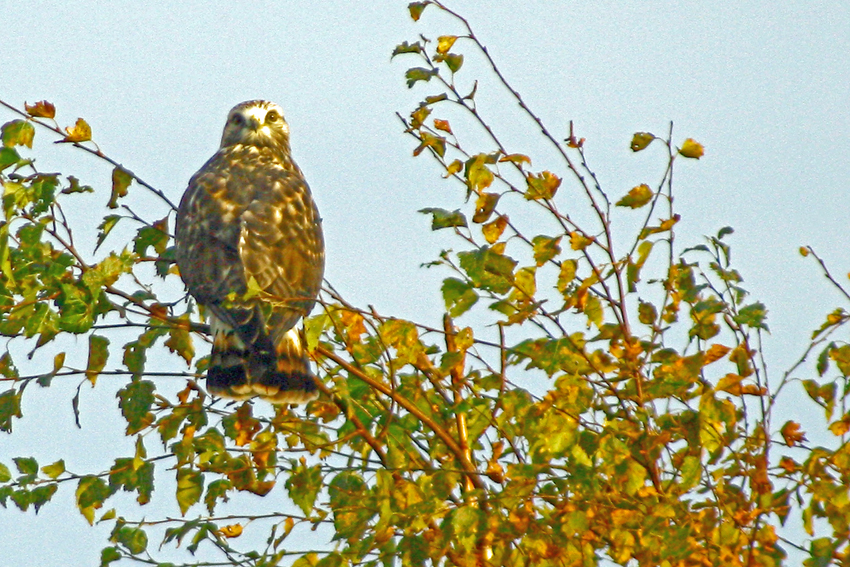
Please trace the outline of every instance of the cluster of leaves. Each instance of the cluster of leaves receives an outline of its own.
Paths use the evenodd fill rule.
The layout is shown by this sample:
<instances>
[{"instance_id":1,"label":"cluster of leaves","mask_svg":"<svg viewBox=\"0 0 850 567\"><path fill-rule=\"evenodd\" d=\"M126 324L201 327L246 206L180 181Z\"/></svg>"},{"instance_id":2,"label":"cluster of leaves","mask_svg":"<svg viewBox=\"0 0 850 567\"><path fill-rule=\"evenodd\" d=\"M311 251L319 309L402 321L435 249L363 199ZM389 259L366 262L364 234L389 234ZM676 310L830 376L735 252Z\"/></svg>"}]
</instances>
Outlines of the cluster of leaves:
<instances>
[{"instance_id":1,"label":"cluster of leaves","mask_svg":"<svg viewBox=\"0 0 850 567\"><path fill-rule=\"evenodd\" d=\"M426 208L434 230L452 230L460 248L442 253L430 266L448 272L441 289L446 308L441 325L424 325L357 308L329 286L304 331L319 368L321 396L302 411L250 402L226 406L208 396L195 378L204 372L206 327L187 302L176 274L168 225L175 206L164 195L100 152L82 118L62 132L49 102L28 106L2 128L0 158L4 219L0 231L0 333L39 350L67 333L88 337L85 367L69 366L60 352L47 373L22 376L10 349L0 359L0 428L11 434L30 381L46 387L59 377L94 385L107 373L124 381L117 402L135 449L103 472L70 472L62 459L42 467L30 456L0 466L0 504L40 510L65 482L76 486L76 505L87 522L113 522L110 544L101 551L102 566L122 559L156 564L159 552L147 543L157 529L162 547L181 547L208 560L271 566L295 555L294 565L593 565L601 563L661 565L781 565L790 546L808 554L810 566L847 563L849 454L842 440L850 429L845 401L850 371L850 346L834 338L850 316L837 310L815 334L806 355L817 350L819 379L802 382L809 397L823 408L838 448L809 448L799 424L771 422L778 395L794 382L794 367L773 387L761 359L761 335L767 330L765 306L750 299L731 260L728 228L679 253L676 245L672 174L678 159L700 159L705 149L691 138L676 146L671 134L635 133L632 151L658 151L668 166L658 182L637 184L618 199L610 199L586 160L585 141L571 133L559 141L506 80L464 18L434 0L409 5L414 21L427 9L450 16L463 33L400 44L393 55L419 59L406 73L408 87L430 89L419 106L402 119L406 133L417 141L414 155L430 155L459 190L456 209ZM37 125L112 165L112 187L90 258L77 247L67 211L93 190L74 178L42 173L18 150L32 147ZM474 50L559 156L550 169L534 169L531 157L508 146L477 106L478 82L461 85L465 60L461 48ZM154 478L171 475L179 518L152 519L150 508L105 508L119 491L132 492L139 506L149 506L157 494ZM282 488L293 505L286 511L231 513L243 493L265 496ZM147 220L123 203L134 183L165 210ZM805 546L780 535L780 525L797 516L810 536L829 531ZM195 366L191 371L154 372L147 360L152 349L171 350L173 367ZM460 136L470 123L487 133L486 147L473 149ZM307 546L295 535L300 528L327 534L327 545ZM103 252L123 226L134 223L128 245ZM139 331L120 347L111 345L115 328ZM162 384L176 378L186 385L171 395ZM616 222L631 229L631 237L614 239Z\"/></svg>"}]
</instances>

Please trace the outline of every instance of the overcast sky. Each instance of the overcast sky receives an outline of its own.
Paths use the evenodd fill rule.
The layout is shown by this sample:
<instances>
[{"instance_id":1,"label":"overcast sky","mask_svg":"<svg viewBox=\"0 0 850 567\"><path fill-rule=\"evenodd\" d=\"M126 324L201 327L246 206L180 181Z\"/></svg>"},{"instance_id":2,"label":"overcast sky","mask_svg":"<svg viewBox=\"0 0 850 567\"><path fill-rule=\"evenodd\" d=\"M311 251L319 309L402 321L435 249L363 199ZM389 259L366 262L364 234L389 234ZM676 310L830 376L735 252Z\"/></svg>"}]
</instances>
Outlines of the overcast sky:
<instances>
[{"instance_id":1,"label":"overcast sky","mask_svg":"<svg viewBox=\"0 0 850 567\"><path fill-rule=\"evenodd\" d=\"M178 202L189 177L215 152L228 109L240 101L263 97L282 104L291 127L293 155L307 176L323 216L328 252L326 277L354 304L373 304L382 313L414 318L431 317L442 305L438 283L445 274L419 268L451 242L428 230L430 220L415 211L426 206L457 207L457 188L445 183L428 159L410 157L415 142L403 135L395 112L409 113L429 88L407 89L402 75L412 59L389 58L396 43L462 31L457 25L426 11L418 25L408 19L406 1L336 2L99 2L91 4L5 1L1 6L5 40L0 72L0 98L16 105L43 99L54 102L62 125L84 116L102 150ZM734 227L733 254L748 289L769 308L768 363L776 376L801 353L806 339L841 298L824 281L813 262L796 253L800 245L813 245L842 279L850 269L847 136L850 128L850 10L847 2L602 2L497 0L489 2L450 1L470 22L507 77L560 139L572 119L603 185L616 197L637 183L656 181L662 154L632 154L627 147L634 131L665 133L672 119L677 141L691 136L705 145L706 155L698 162L683 162L676 175L676 205L683 216L677 239L684 247L728 224ZM89 528L73 507L73 490L64 490L38 515L0 510L0 562L4 565L96 565L106 530ZM81 433L74 428L69 400L74 388L28 391L24 420L15 424L15 436L0 436L0 461L31 453L44 465L64 455L69 444L105 439L124 428L121 423L93 420ZM548 163L531 126L498 89L480 89L476 99L518 151L532 155L535 167ZM110 170L79 151L50 144L47 131L37 131L39 169L73 174L100 191L108 191ZM469 81L486 71L470 58L458 78ZM14 118L0 109L0 123ZM12 561L25 548L28 560Z\"/></svg>"}]
</instances>

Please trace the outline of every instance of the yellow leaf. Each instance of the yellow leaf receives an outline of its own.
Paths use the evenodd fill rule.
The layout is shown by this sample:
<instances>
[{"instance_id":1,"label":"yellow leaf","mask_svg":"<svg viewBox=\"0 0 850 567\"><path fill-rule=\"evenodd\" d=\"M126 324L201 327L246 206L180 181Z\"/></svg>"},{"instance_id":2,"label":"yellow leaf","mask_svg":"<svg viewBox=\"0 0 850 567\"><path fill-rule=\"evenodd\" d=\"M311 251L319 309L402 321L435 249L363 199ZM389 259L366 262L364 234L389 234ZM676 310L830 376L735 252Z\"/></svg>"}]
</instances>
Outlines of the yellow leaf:
<instances>
[{"instance_id":1,"label":"yellow leaf","mask_svg":"<svg viewBox=\"0 0 850 567\"><path fill-rule=\"evenodd\" d=\"M578 264L577 261L572 259L562 261L559 277L558 276L557 285L558 290L564 293L567 289L569 285L575 278Z\"/></svg>"},{"instance_id":2,"label":"yellow leaf","mask_svg":"<svg viewBox=\"0 0 850 567\"><path fill-rule=\"evenodd\" d=\"M706 352L704 356L704 362L706 365L711 363L722 358L731 350L730 348L720 344L713 344Z\"/></svg>"},{"instance_id":3,"label":"yellow leaf","mask_svg":"<svg viewBox=\"0 0 850 567\"><path fill-rule=\"evenodd\" d=\"M447 173L443 178L447 178L459 172L463 169L463 163L459 160L455 159L452 163L448 165L446 169Z\"/></svg>"},{"instance_id":4,"label":"yellow leaf","mask_svg":"<svg viewBox=\"0 0 850 567\"><path fill-rule=\"evenodd\" d=\"M47 118L51 119L55 117L55 106L47 101L43 100L32 105L24 104L25 110L30 116L40 118Z\"/></svg>"},{"instance_id":5,"label":"yellow leaf","mask_svg":"<svg viewBox=\"0 0 850 567\"><path fill-rule=\"evenodd\" d=\"M663 221L659 227L660 231L666 231L671 229L680 219L680 215L674 215L674 217Z\"/></svg>"},{"instance_id":6,"label":"yellow leaf","mask_svg":"<svg viewBox=\"0 0 850 567\"><path fill-rule=\"evenodd\" d=\"M580 233L576 231L570 233L570 242L572 250L582 250L586 248L593 243L594 239L593 237L586 237Z\"/></svg>"},{"instance_id":7,"label":"yellow leaf","mask_svg":"<svg viewBox=\"0 0 850 567\"><path fill-rule=\"evenodd\" d=\"M227 538L235 538L241 535L243 531L243 527L239 524L233 524L222 527L218 530L219 534Z\"/></svg>"},{"instance_id":8,"label":"yellow leaf","mask_svg":"<svg viewBox=\"0 0 850 567\"><path fill-rule=\"evenodd\" d=\"M241 447L247 445L254 437L257 432L261 429L260 422L256 419L252 417L252 406L246 402L239 407L235 415L237 419L234 424L234 429L236 432L236 445Z\"/></svg>"},{"instance_id":9,"label":"yellow leaf","mask_svg":"<svg viewBox=\"0 0 850 567\"><path fill-rule=\"evenodd\" d=\"M536 292L536 283L535 278L536 272L536 268L522 268L516 271L514 282L514 286L524 298L532 299Z\"/></svg>"},{"instance_id":10,"label":"yellow leaf","mask_svg":"<svg viewBox=\"0 0 850 567\"><path fill-rule=\"evenodd\" d=\"M680 149L678 151L683 157L698 159L704 155L704 149L702 145L691 138L687 138Z\"/></svg>"},{"instance_id":11,"label":"yellow leaf","mask_svg":"<svg viewBox=\"0 0 850 567\"><path fill-rule=\"evenodd\" d=\"M494 244L502 234L508 223L508 217L504 215L499 215L496 219L482 226L482 233L489 244Z\"/></svg>"},{"instance_id":12,"label":"yellow leaf","mask_svg":"<svg viewBox=\"0 0 850 567\"><path fill-rule=\"evenodd\" d=\"M66 354L65 352L61 352L54 356L54 368L52 372L57 373L64 365Z\"/></svg>"},{"instance_id":13,"label":"yellow leaf","mask_svg":"<svg viewBox=\"0 0 850 567\"><path fill-rule=\"evenodd\" d=\"M799 466L794 460L789 457L782 457L779 462L779 466L789 473L794 473L799 470Z\"/></svg>"},{"instance_id":14,"label":"yellow leaf","mask_svg":"<svg viewBox=\"0 0 850 567\"><path fill-rule=\"evenodd\" d=\"M445 55L451 48L457 39L457 36L439 36L438 39L438 43L436 51L441 55Z\"/></svg>"},{"instance_id":15,"label":"yellow leaf","mask_svg":"<svg viewBox=\"0 0 850 567\"><path fill-rule=\"evenodd\" d=\"M829 425L829 430L836 436L841 436L847 433L850 429L850 415L845 415L842 419L833 423Z\"/></svg>"},{"instance_id":16,"label":"yellow leaf","mask_svg":"<svg viewBox=\"0 0 850 567\"><path fill-rule=\"evenodd\" d=\"M739 375L730 373L720 379L715 390L724 391L733 395L742 395L741 381L745 378Z\"/></svg>"},{"instance_id":17,"label":"yellow leaf","mask_svg":"<svg viewBox=\"0 0 850 567\"><path fill-rule=\"evenodd\" d=\"M350 310L341 310L341 322L345 327L349 342L354 343L359 342L362 335L367 332L364 321L364 317L359 312Z\"/></svg>"},{"instance_id":18,"label":"yellow leaf","mask_svg":"<svg viewBox=\"0 0 850 567\"><path fill-rule=\"evenodd\" d=\"M511 162L520 165L526 162L530 167L531 163L531 159L527 156L523 154L509 154L500 158L498 162Z\"/></svg>"},{"instance_id":19,"label":"yellow leaf","mask_svg":"<svg viewBox=\"0 0 850 567\"><path fill-rule=\"evenodd\" d=\"M448 121L439 119L434 119L434 125L437 130L444 131L452 135L452 131Z\"/></svg>"},{"instance_id":20,"label":"yellow leaf","mask_svg":"<svg viewBox=\"0 0 850 567\"><path fill-rule=\"evenodd\" d=\"M495 193L480 193L476 201L476 206L475 213L472 219L475 223L481 224L487 221L493 212L499 200L500 195Z\"/></svg>"},{"instance_id":21,"label":"yellow leaf","mask_svg":"<svg viewBox=\"0 0 850 567\"><path fill-rule=\"evenodd\" d=\"M634 209L642 207L650 201L654 194L647 184L642 184L631 189L626 196L625 196L616 203L616 206L629 207Z\"/></svg>"},{"instance_id":22,"label":"yellow leaf","mask_svg":"<svg viewBox=\"0 0 850 567\"><path fill-rule=\"evenodd\" d=\"M494 179L493 173L486 165L488 156L485 154L479 154L466 161L466 177L469 189L472 191L479 192L489 187L492 183Z\"/></svg>"},{"instance_id":23,"label":"yellow leaf","mask_svg":"<svg viewBox=\"0 0 850 567\"><path fill-rule=\"evenodd\" d=\"M532 174L528 174L527 179L527 190L524 197L528 200L550 199L554 196L561 183L561 178L549 171L544 171L538 175Z\"/></svg>"},{"instance_id":24,"label":"yellow leaf","mask_svg":"<svg viewBox=\"0 0 850 567\"><path fill-rule=\"evenodd\" d=\"M652 134L647 132L639 132L635 133L631 142L630 147L633 152L637 152L642 150L646 148L656 137Z\"/></svg>"},{"instance_id":25,"label":"yellow leaf","mask_svg":"<svg viewBox=\"0 0 850 567\"><path fill-rule=\"evenodd\" d=\"M799 249L799 253L804 257L806 257L809 255L809 251L807 247L800 247Z\"/></svg>"},{"instance_id":26,"label":"yellow leaf","mask_svg":"<svg viewBox=\"0 0 850 567\"><path fill-rule=\"evenodd\" d=\"M78 118L74 126L65 128L67 134L61 142L78 143L91 140L92 132L90 127L84 119Z\"/></svg>"},{"instance_id":27,"label":"yellow leaf","mask_svg":"<svg viewBox=\"0 0 850 567\"><path fill-rule=\"evenodd\" d=\"M788 446L792 447L806 440L805 435L800 429L800 424L793 421L788 421L783 426L780 431L783 438Z\"/></svg>"}]
</instances>

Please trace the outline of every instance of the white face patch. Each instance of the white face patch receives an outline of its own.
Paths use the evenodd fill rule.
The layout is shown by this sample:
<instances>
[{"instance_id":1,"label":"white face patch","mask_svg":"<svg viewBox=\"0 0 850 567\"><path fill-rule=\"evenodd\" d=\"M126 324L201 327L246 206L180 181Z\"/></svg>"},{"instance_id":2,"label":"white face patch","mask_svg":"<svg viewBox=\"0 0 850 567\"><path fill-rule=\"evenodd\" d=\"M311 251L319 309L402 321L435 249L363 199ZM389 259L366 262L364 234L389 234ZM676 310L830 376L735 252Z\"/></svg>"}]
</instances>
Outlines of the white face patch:
<instances>
[{"instance_id":1,"label":"white face patch","mask_svg":"<svg viewBox=\"0 0 850 567\"><path fill-rule=\"evenodd\" d=\"M289 138L289 127L284 118L282 108L277 104L261 101L249 106L239 105L230 112L222 140L222 146L239 143L264 145L263 140L278 141L282 138Z\"/></svg>"}]
</instances>

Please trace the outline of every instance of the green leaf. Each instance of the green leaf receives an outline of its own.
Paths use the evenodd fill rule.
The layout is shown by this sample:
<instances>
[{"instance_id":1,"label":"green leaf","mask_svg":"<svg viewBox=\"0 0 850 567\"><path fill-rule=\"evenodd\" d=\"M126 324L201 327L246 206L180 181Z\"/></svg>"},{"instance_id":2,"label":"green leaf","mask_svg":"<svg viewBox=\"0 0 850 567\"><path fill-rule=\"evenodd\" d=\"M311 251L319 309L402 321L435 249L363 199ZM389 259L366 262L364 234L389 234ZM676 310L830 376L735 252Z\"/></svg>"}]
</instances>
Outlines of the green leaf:
<instances>
[{"instance_id":1,"label":"green leaf","mask_svg":"<svg viewBox=\"0 0 850 567\"><path fill-rule=\"evenodd\" d=\"M452 531L458 542L468 552L472 552L475 548L479 538L479 534L485 523L485 516L477 506L464 506L455 510L451 515L451 525Z\"/></svg>"},{"instance_id":2,"label":"green leaf","mask_svg":"<svg viewBox=\"0 0 850 567\"><path fill-rule=\"evenodd\" d=\"M204 480L203 474L197 470L183 467L177 470L177 485L176 498L182 514L184 517L190 507L199 501L203 492Z\"/></svg>"},{"instance_id":3,"label":"green leaf","mask_svg":"<svg viewBox=\"0 0 850 567\"><path fill-rule=\"evenodd\" d=\"M30 492L30 502L33 506L37 514L43 505L49 501L56 492L58 488L57 484L53 483L53 484L42 485L37 487Z\"/></svg>"},{"instance_id":4,"label":"green leaf","mask_svg":"<svg viewBox=\"0 0 850 567\"><path fill-rule=\"evenodd\" d=\"M111 494L109 487L105 481L95 476L88 475L80 478L76 492L76 500L78 508L82 515L86 518L91 526L94 521L94 512L101 507L103 503Z\"/></svg>"},{"instance_id":5,"label":"green leaf","mask_svg":"<svg viewBox=\"0 0 850 567\"><path fill-rule=\"evenodd\" d=\"M417 82L422 81L428 82L430 79L438 74L438 69L427 69L418 67L409 69L405 74L408 88L412 88Z\"/></svg>"},{"instance_id":6,"label":"green leaf","mask_svg":"<svg viewBox=\"0 0 850 567\"><path fill-rule=\"evenodd\" d=\"M511 258L495 251L486 245L477 250L458 253L461 268L466 272L475 287L492 291L498 294L508 293L513 285L513 271L516 266L517 262Z\"/></svg>"},{"instance_id":7,"label":"green leaf","mask_svg":"<svg viewBox=\"0 0 850 567\"><path fill-rule=\"evenodd\" d=\"M131 527L123 524L119 521L116 526L111 535L110 540L126 548L131 554L136 555L143 553L147 549L148 539L146 533L141 528Z\"/></svg>"},{"instance_id":8,"label":"green leaf","mask_svg":"<svg viewBox=\"0 0 850 567\"><path fill-rule=\"evenodd\" d=\"M457 73L462 66L464 59L463 55L459 54L452 54L450 53L440 58L447 66L452 73Z\"/></svg>"},{"instance_id":9,"label":"green leaf","mask_svg":"<svg viewBox=\"0 0 850 567\"><path fill-rule=\"evenodd\" d=\"M210 514L213 514L217 501L219 500L228 501L227 493L233 489L232 483L227 479L220 479L210 483L207 487L206 493L204 497L204 502Z\"/></svg>"},{"instance_id":10,"label":"green leaf","mask_svg":"<svg viewBox=\"0 0 850 567\"><path fill-rule=\"evenodd\" d=\"M638 309L639 319L640 322L646 325L653 325L657 319L657 310L653 304L646 302L640 301Z\"/></svg>"},{"instance_id":11,"label":"green leaf","mask_svg":"<svg viewBox=\"0 0 850 567\"><path fill-rule=\"evenodd\" d=\"M20 394L15 389L11 389L0 394L0 430L11 434L12 428L13 418L22 418L20 403Z\"/></svg>"},{"instance_id":12,"label":"green leaf","mask_svg":"<svg viewBox=\"0 0 850 567\"><path fill-rule=\"evenodd\" d=\"M681 472L681 478L679 490L683 491L687 491L695 487L700 481L702 469L700 459L694 456L686 456L682 465Z\"/></svg>"},{"instance_id":13,"label":"green leaf","mask_svg":"<svg viewBox=\"0 0 850 567\"><path fill-rule=\"evenodd\" d=\"M180 320L185 321L185 325L177 325L170 327L168 331L169 337L164 344L170 351L179 355L186 361L187 365L191 364L195 354L192 337L189 331L189 319L188 315L180 316Z\"/></svg>"},{"instance_id":14,"label":"green leaf","mask_svg":"<svg viewBox=\"0 0 850 567\"><path fill-rule=\"evenodd\" d=\"M19 379L19 374L8 351L0 357L0 373L3 377L15 380Z\"/></svg>"},{"instance_id":15,"label":"green leaf","mask_svg":"<svg viewBox=\"0 0 850 567\"><path fill-rule=\"evenodd\" d=\"M426 208L418 210L420 213L432 215L432 222L431 229L435 231L440 229L452 227L467 227L467 221L465 216L459 210L449 211L439 208Z\"/></svg>"},{"instance_id":16,"label":"green leaf","mask_svg":"<svg viewBox=\"0 0 850 567\"><path fill-rule=\"evenodd\" d=\"M69 183L68 187L62 189L61 192L63 194L86 193L93 193L94 189L90 186L86 185L80 185L79 179L74 176L68 176L67 178Z\"/></svg>"},{"instance_id":17,"label":"green leaf","mask_svg":"<svg viewBox=\"0 0 850 567\"><path fill-rule=\"evenodd\" d=\"M34 127L29 121L23 120L13 120L2 125L2 138L3 146L9 148L15 146L25 146L32 148L35 131Z\"/></svg>"},{"instance_id":18,"label":"green leaf","mask_svg":"<svg viewBox=\"0 0 850 567\"><path fill-rule=\"evenodd\" d=\"M176 246L170 246L163 252L155 263L156 273L160 278L165 278L168 273L170 268L175 262Z\"/></svg>"},{"instance_id":19,"label":"green leaf","mask_svg":"<svg viewBox=\"0 0 850 567\"><path fill-rule=\"evenodd\" d=\"M109 480L110 492L115 493L119 488L129 492L138 492L137 502L143 505L149 502L154 489L154 464L143 459L144 458L117 458L109 473Z\"/></svg>"},{"instance_id":20,"label":"green leaf","mask_svg":"<svg viewBox=\"0 0 850 567\"><path fill-rule=\"evenodd\" d=\"M470 284L461 280L454 278L446 278L443 283L441 288L446 308L452 317L457 317L466 312L478 301L479 297Z\"/></svg>"},{"instance_id":21,"label":"green leaf","mask_svg":"<svg viewBox=\"0 0 850 567\"><path fill-rule=\"evenodd\" d=\"M112 177L112 190L110 199L107 206L112 209L118 208L118 199L128 195L128 189L133 179L132 175L126 170L117 165L113 170Z\"/></svg>"},{"instance_id":22,"label":"green leaf","mask_svg":"<svg viewBox=\"0 0 850 567\"><path fill-rule=\"evenodd\" d=\"M628 194L619 200L616 204L616 206L627 207L634 209L642 207L648 203L653 198L654 194L647 184L642 184L631 189Z\"/></svg>"},{"instance_id":23,"label":"green leaf","mask_svg":"<svg viewBox=\"0 0 850 567\"><path fill-rule=\"evenodd\" d=\"M126 387L118 391L116 395L119 399L119 405L123 415L128 424L127 435L133 434L150 425L154 419L150 409L155 399L154 394L155 386L153 382L146 380L131 381Z\"/></svg>"},{"instance_id":24,"label":"green leaf","mask_svg":"<svg viewBox=\"0 0 850 567\"><path fill-rule=\"evenodd\" d=\"M38 473L39 468L36 459L32 458L19 457L13 459L17 468L19 473L26 476L34 478Z\"/></svg>"},{"instance_id":25,"label":"green leaf","mask_svg":"<svg viewBox=\"0 0 850 567\"><path fill-rule=\"evenodd\" d=\"M297 464L293 469L289 477L286 481L285 486L288 491L290 499L301 509L306 516L311 516L316 498L323 487L323 480L322 467L318 464L312 467L308 467L302 464Z\"/></svg>"},{"instance_id":26,"label":"green leaf","mask_svg":"<svg viewBox=\"0 0 850 567\"><path fill-rule=\"evenodd\" d=\"M17 151L13 148L6 147L2 147L0 150L0 171L4 170L10 166L19 163L21 160L21 158Z\"/></svg>"},{"instance_id":27,"label":"green leaf","mask_svg":"<svg viewBox=\"0 0 850 567\"><path fill-rule=\"evenodd\" d=\"M98 232L95 249L96 252L111 231L123 217L119 215L107 215L98 227Z\"/></svg>"},{"instance_id":28,"label":"green leaf","mask_svg":"<svg viewBox=\"0 0 850 567\"><path fill-rule=\"evenodd\" d=\"M412 2L408 4L408 8L411 18L415 21L419 20L423 11L431 2L426 1L424 2Z\"/></svg>"},{"instance_id":29,"label":"green leaf","mask_svg":"<svg viewBox=\"0 0 850 567\"><path fill-rule=\"evenodd\" d=\"M769 330L765 322L767 311L764 304L760 302L756 302L740 309L737 315L733 317L734 321L740 325L745 325L754 328Z\"/></svg>"},{"instance_id":30,"label":"green leaf","mask_svg":"<svg viewBox=\"0 0 850 567\"><path fill-rule=\"evenodd\" d=\"M328 492L330 500L330 506L333 511L333 519L337 538L359 538L369 528L368 523L371 517L375 514L377 510L370 510L370 499L367 495L367 485L355 471L338 473L328 485Z\"/></svg>"},{"instance_id":31,"label":"green leaf","mask_svg":"<svg viewBox=\"0 0 850 567\"><path fill-rule=\"evenodd\" d=\"M83 333L88 331L94 323L94 314L95 302L90 291L85 286L74 283L60 285L60 293L56 301L60 309L59 329L73 333Z\"/></svg>"},{"instance_id":32,"label":"green leaf","mask_svg":"<svg viewBox=\"0 0 850 567\"><path fill-rule=\"evenodd\" d=\"M12 500L20 510L24 512L28 510L30 504L32 503L31 492L27 490L23 489L19 489L11 492L10 496Z\"/></svg>"},{"instance_id":33,"label":"green leaf","mask_svg":"<svg viewBox=\"0 0 850 567\"><path fill-rule=\"evenodd\" d=\"M0 462L0 483L5 483L12 479L11 473L8 467Z\"/></svg>"},{"instance_id":34,"label":"green leaf","mask_svg":"<svg viewBox=\"0 0 850 567\"><path fill-rule=\"evenodd\" d=\"M108 348L109 342L108 338L93 334L89 336L89 351L87 365L85 373L87 378L94 386L98 376L105 366L109 355Z\"/></svg>"},{"instance_id":35,"label":"green leaf","mask_svg":"<svg viewBox=\"0 0 850 567\"><path fill-rule=\"evenodd\" d=\"M410 53L423 53L422 44L419 42L415 42L412 44L410 44L406 41L396 46L392 53L391 57L395 57L396 55Z\"/></svg>"},{"instance_id":36,"label":"green leaf","mask_svg":"<svg viewBox=\"0 0 850 567\"><path fill-rule=\"evenodd\" d=\"M111 563L118 560L122 559L122 555L117 547L112 546L102 549L101 554L101 562L100 567L107 567Z\"/></svg>"},{"instance_id":37,"label":"green leaf","mask_svg":"<svg viewBox=\"0 0 850 567\"><path fill-rule=\"evenodd\" d=\"M134 239L134 252L141 256L146 256L148 247L153 247L157 254L159 255L165 252L170 237L167 231L167 217L156 222L151 226L145 226L139 229L137 235Z\"/></svg>"}]
</instances>

